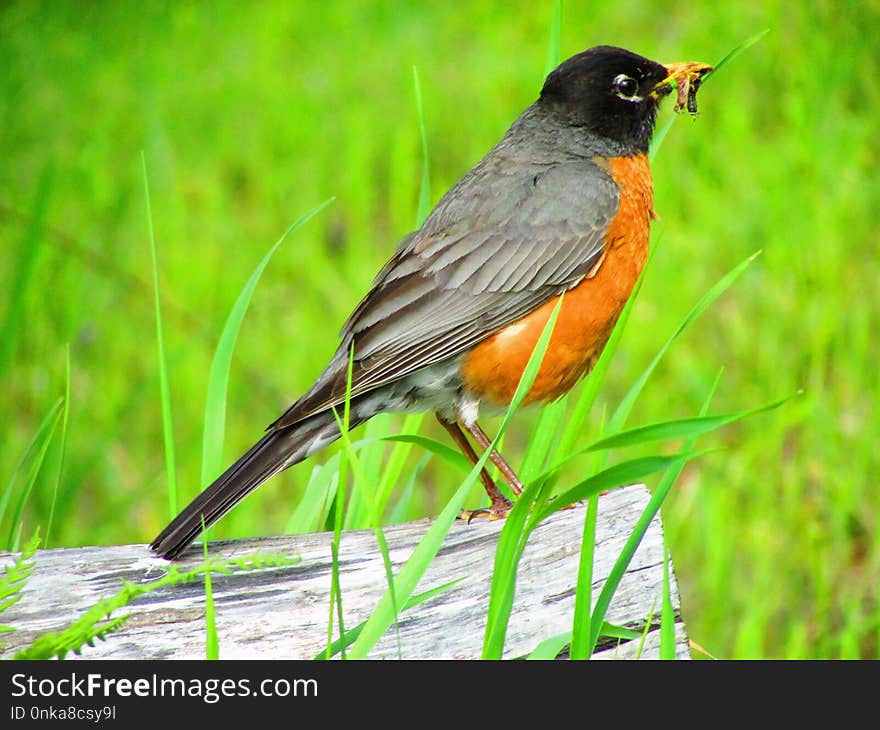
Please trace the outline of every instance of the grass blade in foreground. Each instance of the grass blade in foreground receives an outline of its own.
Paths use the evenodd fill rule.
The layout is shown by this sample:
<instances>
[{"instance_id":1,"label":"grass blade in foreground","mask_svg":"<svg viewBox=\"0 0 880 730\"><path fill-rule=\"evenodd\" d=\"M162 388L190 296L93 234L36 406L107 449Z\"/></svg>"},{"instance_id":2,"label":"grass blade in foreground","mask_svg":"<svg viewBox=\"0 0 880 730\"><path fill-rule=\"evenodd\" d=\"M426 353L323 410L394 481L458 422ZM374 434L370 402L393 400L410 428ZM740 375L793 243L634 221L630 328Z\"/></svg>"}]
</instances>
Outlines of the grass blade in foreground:
<instances>
[{"instance_id":1,"label":"grass blade in foreground","mask_svg":"<svg viewBox=\"0 0 880 730\"><path fill-rule=\"evenodd\" d=\"M702 82L704 83L710 77L718 72L722 68L742 53L754 45L770 32L769 27L755 34L747 39L737 46L727 54L718 62L714 66L713 70L704 76Z\"/></svg>"},{"instance_id":2,"label":"grass blade in foreground","mask_svg":"<svg viewBox=\"0 0 880 730\"><path fill-rule=\"evenodd\" d=\"M668 549L664 543L663 554L663 590L661 614L660 641L660 658L668 660L675 659L675 620L674 609L672 605L671 598L670 558Z\"/></svg>"},{"instance_id":3,"label":"grass blade in foreground","mask_svg":"<svg viewBox=\"0 0 880 730\"><path fill-rule=\"evenodd\" d=\"M394 620L398 658L402 658L398 621L399 612L394 587L393 567L386 539L381 528L381 516L384 506L380 501L381 496L377 487L371 490L368 478L358 455L354 449L350 438L349 423L351 380L353 365L354 345L351 346L345 406L345 419L341 422L335 412L340 429L340 436L343 448L341 452L346 462L350 463L354 474L355 494L360 493L369 510L367 525L373 529L383 561ZM340 614L340 639L343 653L350 642L341 641L345 635L342 626ZM377 439L376 444L381 443L381 439ZM335 561L338 556L338 551L334 556ZM334 565L334 569L338 572L338 566Z\"/></svg>"},{"instance_id":4,"label":"grass blade in foreground","mask_svg":"<svg viewBox=\"0 0 880 730\"><path fill-rule=\"evenodd\" d=\"M216 625L216 615L211 578L211 571L206 571L204 575L205 597L205 623L206 645L206 660L219 660L219 642ZM208 564L208 540L202 541L203 557L203 561ZM204 517L202 517L202 533L205 530Z\"/></svg>"},{"instance_id":5,"label":"grass blade in foreground","mask_svg":"<svg viewBox=\"0 0 880 730\"><path fill-rule=\"evenodd\" d=\"M333 522L333 538L331 542L331 584L327 636L328 660L333 634L333 612L335 604L338 616L340 637L345 636L339 565L339 547L343 528L348 478L349 450L343 448L339 453L339 471L337 489L334 501ZM341 420L335 407L331 406L335 418L339 426L341 435L347 435L350 422L350 407L354 351L354 343L352 343L349 353L343 414ZM342 648L342 658L345 659L345 644Z\"/></svg>"},{"instance_id":6,"label":"grass blade in foreground","mask_svg":"<svg viewBox=\"0 0 880 730\"><path fill-rule=\"evenodd\" d=\"M708 433L748 417L776 409L795 397L801 395L803 391L798 392L755 408L730 414L724 414L678 419L627 429L600 439L583 448L569 454L563 459L558 460L551 469L545 471L537 478L544 479L551 475L574 459L586 453L634 446L657 441L667 441L698 436Z\"/></svg>"},{"instance_id":7,"label":"grass blade in foreground","mask_svg":"<svg viewBox=\"0 0 880 730\"><path fill-rule=\"evenodd\" d=\"M339 456L337 452L328 461L321 465L314 467L304 493L294 509L284 529L284 534L303 534L318 531L325 522L328 510L333 505L338 481L338 470Z\"/></svg>"},{"instance_id":8,"label":"grass blade in foreground","mask_svg":"<svg viewBox=\"0 0 880 730\"><path fill-rule=\"evenodd\" d=\"M165 349L159 289L158 269L154 230L145 155L142 151L141 156L152 268L156 330L158 377L159 382L166 470L168 493L169 518L173 519L178 511L178 493L176 477L176 464L173 421L167 361Z\"/></svg>"},{"instance_id":9,"label":"grass blade in foreground","mask_svg":"<svg viewBox=\"0 0 880 730\"><path fill-rule=\"evenodd\" d=\"M541 484L533 483L523 491L507 518L498 543L483 654L483 658L499 660L502 656L507 624L512 606L516 569L530 534L542 521L555 512L575 502L590 498L603 490L617 488L623 484L632 483L650 474L665 470L678 463L683 463L699 456L705 452L695 452L661 456L645 457L619 463L600 472L579 483L549 503L542 503L538 499L543 492Z\"/></svg>"},{"instance_id":10,"label":"grass blade in foreground","mask_svg":"<svg viewBox=\"0 0 880 730\"><path fill-rule=\"evenodd\" d=\"M472 486L476 483L479 472L488 459L490 453L488 449L473 470L465 479L400 571L394 580L395 594L394 600L390 590L385 593L364 626L350 653L350 659L364 659L394 621L394 604L401 600L405 602L409 599L422 576L441 546L443 540L462 508L465 500Z\"/></svg>"},{"instance_id":11,"label":"grass blade in foreground","mask_svg":"<svg viewBox=\"0 0 880 730\"><path fill-rule=\"evenodd\" d=\"M486 630L484 635L483 658L494 658L486 652L494 652L499 644L502 649L514 595L517 566L521 552L518 548L530 507L541 492L537 485L524 489L508 514L497 545L490 591ZM518 385L513 401L505 416L504 425L523 401L538 373L564 299L562 294L557 302L532 353Z\"/></svg>"},{"instance_id":12,"label":"grass blade in foreground","mask_svg":"<svg viewBox=\"0 0 880 730\"><path fill-rule=\"evenodd\" d=\"M22 526L21 522L26 504L41 469L59 419L63 401L60 396L54 403L40 424L33 438L20 459L6 488L0 500L0 521L4 514L19 473L29 456L33 453L33 457L10 522L6 545L6 549L12 551L17 549L18 535Z\"/></svg>"},{"instance_id":13,"label":"grass blade in foreground","mask_svg":"<svg viewBox=\"0 0 880 730\"><path fill-rule=\"evenodd\" d=\"M262 259L245 284L226 320L210 367L204 419L202 468L201 473L201 487L205 488L222 469L222 456L225 428L226 400L233 353L238 334L258 281L273 255L288 236L295 232L332 202L330 198L311 209L294 222L281 236Z\"/></svg>"},{"instance_id":14,"label":"grass blade in foreground","mask_svg":"<svg viewBox=\"0 0 880 730\"><path fill-rule=\"evenodd\" d=\"M644 535L685 465L686 461L671 464L661 479L626 543L623 550L612 568L596 602L593 613L589 646L589 653L594 652L598 636L597 626L603 621L611 600ZM706 413L720 378L719 372L701 409L701 416ZM695 444L696 436L686 442L683 449L692 449Z\"/></svg>"},{"instance_id":15,"label":"grass blade in foreground","mask_svg":"<svg viewBox=\"0 0 880 730\"><path fill-rule=\"evenodd\" d=\"M349 646L354 643L359 636L366 622L364 622L347 631L343 636L332 643L327 649L323 650L313 658L316 660L325 660L339 653ZM401 613L420 604L421 603L452 588L466 578L466 575L424 592L411 597L401 609Z\"/></svg>"},{"instance_id":16,"label":"grass blade in foreground","mask_svg":"<svg viewBox=\"0 0 880 730\"><path fill-rule=\"evenodd\" d=\"M525 658L529 660L552 660L557 658L569 644L571 637L567 632L545 639ZM632 629L622 626L610 624L604 623L600 632L600 636L628 641L640 638L643 634Z\"/></svg>"},{"instance_id":17,"label":"grass blade in foreground","mask_svg":"<svg viewBox=\"0 0 880 730\"><path fill-rule=\"evenodd\" d=\"M571 637L570 659L576 659L588 658L588 641L590 632L593 573L599 494L590 497L584 522L575 599L573 626Z\"/></svg>"},{"instance_id":18,"label":"grass blade in foreground","mask_svg":"<svg viewBox=\"0 0 880 730\"><path fill-rule=\"evenodd\" d=\"M723 277L705 294L698 301L664 344L642 374L631 387L620 403L609 421L609 429L612 433L618 431L622 428L642 390L662 358L677 339L692 322L713 302L732 285L761 252L757 251L735 267Z\"/></svg>"},{"instance_id":19,"label":"grass blade in foreground","mask_svg":"<svg viewBox=\"0 0 880 730\"><path fill-rule=\"evenodd\" d=\"M597 362L588 376L569 419L565 425L558 445L551 456L552 465L541 476L551 475L565 461L567 457L555 458L556 452L566 455L571 452L577 440L583 433L586 420L596 400L599 391L609 370L610 365L628 322L633 307L639 293L656 246L652 246L649 252L649 258L638 279L631 294L626 303Z\"/></svg>"},{"instance_id":20,"label":"grass blade in foreground","mask_svg":"<svg viewBox=\"0 0 880 730\"><path fill-rule=\"evenodd\" d=\"M560 297L528 363L509 407L500 424L495 438L472 469L397 575L394 584L397 600L406 602L412 594L422 576L438 552L447 533L463 507L465 499L478 478L479 474L505 430L513 414L525 398L540 365L540 360L549 341L550 332L558 314L563 297ZM366 623L351 652L351 658L365 658L394 620L392 601L390 591L386 592Z\"/></svg>"},{"instance_id":21,"label":"grass blade in foreground","mask_svg":"<svg viewBox=\"0 0 880 730\"><path fill-rule=\"evenodd\" d=\"M376 509L379 515L385 514L394 487L401 477L406 466L406 461L412 449L412 444L401 441L395 444L387 458L376 490ZM407 414L401 427L401 431L405 433L414 433L420 427L425 415L424 413Z\"/></svg>"},{"instance_id":22,"label":"grass blade in foreground","mask_svg":"<svg viewBox=\"0 0 880 730\"><path fill-rule=\"evenodd\" d=\"M419 446L423 449L439 457L451 465L461 469L466 473L470 471L472 467L468 460L461 452L446 444L437 440L417 434L396 434L383 437L384 440L411 443Z\"/></svg>"},{"instance_id":23,"label":"grass blade in foreground","mask_svg":"<svg viewBox=\"0 0 880 730\"><path fill-rule=\"evenodd\" d=\"M512 605L516 566L521 556L530 533L539 523L556 511L576 502L593 496L603 489L614 487L637 480L650 473L677 468L699 454L681 453L674 456L653 456L621 463L602 471L563 493L550 503L539 501L541 487L548 483L544 480L537 480L524 491L508 518L499 540L493 584L493 598L496 590L496 578L504 586L494 607L491 600L484 645L484 658L498 658L502 656L507 623ZM612 417L609 425L612 432L622 426L647 380L661 358L681 333L709 304L731 285L752 260L752 256L723 277L691 310L648 367L626 395ZM590 620L589 639L585 642L581 630L573 632L577 639L575 649L577 655L589 656L594 649L598 628L604 615L604 608L597 621L595 616ZM719 427L719 422L703 423L692 419L677 430L676 436L689 435L702 428ZM668 433L675 428L666 424L629 434L629 439L643 437L647 434ZM650 521L642 525L638 522L636 530L643 535ZM526 511L532 509L534 503L535 507L526 525ZM723 416L720 426L739 418L724 422Z\"/></svg>"}]
</instances>

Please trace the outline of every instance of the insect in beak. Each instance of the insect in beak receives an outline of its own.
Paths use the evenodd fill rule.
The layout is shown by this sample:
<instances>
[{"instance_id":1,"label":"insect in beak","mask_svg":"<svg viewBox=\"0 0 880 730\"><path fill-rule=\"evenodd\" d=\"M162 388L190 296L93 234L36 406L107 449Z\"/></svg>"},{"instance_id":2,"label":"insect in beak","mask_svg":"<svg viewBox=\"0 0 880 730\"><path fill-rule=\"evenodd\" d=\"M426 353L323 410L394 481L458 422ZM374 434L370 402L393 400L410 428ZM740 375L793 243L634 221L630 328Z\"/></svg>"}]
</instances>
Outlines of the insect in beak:
<instances>
[{"instance_id":1,"label":"insect in beak","mask_svg":"<svg viewBox=\"0 0 880 730\"><path fill-rule=\"evenodd\" d=\"M661 95L669 93L673 83L677 88L677 97L673 111L680 112L686 108L688 113L694 116L697 112L696 95L704 76L713 70L712 66L698 62L684 62L665 65L667 76L652 89L651 93Z\"/></svg>"}]
</instances>

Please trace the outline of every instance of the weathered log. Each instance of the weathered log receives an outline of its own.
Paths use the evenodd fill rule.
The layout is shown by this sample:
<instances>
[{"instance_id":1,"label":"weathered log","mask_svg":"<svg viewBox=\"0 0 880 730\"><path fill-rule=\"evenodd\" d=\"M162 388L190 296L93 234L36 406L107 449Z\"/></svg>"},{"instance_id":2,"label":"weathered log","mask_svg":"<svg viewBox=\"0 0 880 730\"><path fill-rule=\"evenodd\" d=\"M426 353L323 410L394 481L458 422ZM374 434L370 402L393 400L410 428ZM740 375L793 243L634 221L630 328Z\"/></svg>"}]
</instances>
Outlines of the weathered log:
<instances>
[{"instance_id":1,"label":"weathered log","mask_svg":"<svg viewBox=\"0 0 880 730\"><path fill-rule=\"evenodd\" d=\"M212 577L221 658L310 658L322 650L326 644L331 576L331 533L212 542L210 555L230 559L259 550L299 557L295 566L219 575ZM497 539L504 522L475 520L470 525L456 521L417 589L418 593L463 577L454 587L401 614L397 631L392 627L370 654L376 658L476 658L480 656ZM0 637L5 644L0 656L9 658L44 632L61 630L102 599L116 593L123 579L134 582L149 581L162 574L166 562L151 556L144 544L102 547L68 548L37 551L35 568L24 589L21 600L2 614L2 623L17 629ZM585 506L556 513L532 533L519 568L515 600L506 638L505 658L526 657L542 640L570 631ZM197 582L163 588L143 595L123 611L130 614L122 628L83 650L79 658L176 659L205 657L204 584ZM601 641L595 658L636 657L659 657L659 619L663 581L663 535L659 516L652 522L605 615L608 622L645 632L644 641ZM385 567L372 530L344 532L340 548L340 576L345 625L349 629L366 620L387 587ZM600 497L593 576L593 599L597 596L650 495L642 485L615 490ZM426 520L383 528L395 572L406 561L431 524ZM676 615L676 655L682 659L689 656L687 635L680 617L678 593L670 566L672 604ZM201 548L188 550L183 565L201 562ZM0 565L8 565L14 556L0 552Z\"/></svg>"}]
</instances>

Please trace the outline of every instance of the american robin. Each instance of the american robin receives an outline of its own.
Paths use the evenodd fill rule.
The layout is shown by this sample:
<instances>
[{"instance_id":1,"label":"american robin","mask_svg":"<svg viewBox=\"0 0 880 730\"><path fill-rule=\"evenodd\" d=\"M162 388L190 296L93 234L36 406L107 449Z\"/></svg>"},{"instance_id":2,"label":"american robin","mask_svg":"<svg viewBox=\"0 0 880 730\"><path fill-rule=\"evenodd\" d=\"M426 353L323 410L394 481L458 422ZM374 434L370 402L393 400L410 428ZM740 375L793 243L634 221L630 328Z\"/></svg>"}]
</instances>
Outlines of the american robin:
<instances>
[{"instance_id":1,"label":"american robin","mask_svg":"<svg viewBox=\"0 0 880 730\"><path fill-rule=\"evenodd\" d=\"M689 112L701 77L712 68L698 63L662 65L624 49L601 45L569 58L547 77L538 99L519 116L501 140L442 198L419 230L405 237L342 328L339 348L311 388L270 426L264 436L184 509L152 542L151 550L172 560L208 527L267 479L340 437L334 409L345 402L349 357L353 348L350 412L351 429L380 412L432 410L473 464L478 457L465 432L485 451L491 441L476 422L480 409L502 409L510 402L533 349L561 294L565 294L546 353L525 402L549 402L567 392L596 362L647 258L654 193L647 155L660 100L677 83L681 107L686 93ZM481 477L492 504L482 513L502 517L511 505L484 470ZM498 452L490 456L517 495L523 485Z\"/></svg>"}]
</instances>

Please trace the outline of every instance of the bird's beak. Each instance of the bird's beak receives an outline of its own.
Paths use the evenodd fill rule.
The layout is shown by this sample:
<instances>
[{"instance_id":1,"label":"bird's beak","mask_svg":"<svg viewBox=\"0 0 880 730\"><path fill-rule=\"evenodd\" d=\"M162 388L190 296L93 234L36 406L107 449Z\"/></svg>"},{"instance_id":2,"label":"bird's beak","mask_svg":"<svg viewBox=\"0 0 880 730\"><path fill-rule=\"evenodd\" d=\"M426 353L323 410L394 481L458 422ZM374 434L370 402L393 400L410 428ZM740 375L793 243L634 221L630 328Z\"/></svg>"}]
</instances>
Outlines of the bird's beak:
<instances>
[{"instance_id":1,"label":"bird's beak","mask_svg":"<svg viewBox=\"0 0 880 730\"><path fill-rule=\"evenodd\" d=\"M670 92L673 81L678 86L689 85L695 81L699 82L706 74L713 70L713 67L707 64L699 62L679 62L681 63L664 64L668 75L652 89L651 94L663 95Z\"/></svg>"},{"instance_id":2,"label":"bird's beak","mask_svg":"<svg viewBox=\"0 0 880 730\"><path fill-rule=\"evenodd\" d=\"M662 97L670 92L674 82L677 88L677 98L674 108L675 113L686 109L691 116L697 113L696 95L704 76L713 70L712 66L698 62L671 63L665 66L667 76L652 89L650 94L656 98Z\"/></svg>"}]
</instances>

